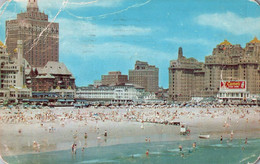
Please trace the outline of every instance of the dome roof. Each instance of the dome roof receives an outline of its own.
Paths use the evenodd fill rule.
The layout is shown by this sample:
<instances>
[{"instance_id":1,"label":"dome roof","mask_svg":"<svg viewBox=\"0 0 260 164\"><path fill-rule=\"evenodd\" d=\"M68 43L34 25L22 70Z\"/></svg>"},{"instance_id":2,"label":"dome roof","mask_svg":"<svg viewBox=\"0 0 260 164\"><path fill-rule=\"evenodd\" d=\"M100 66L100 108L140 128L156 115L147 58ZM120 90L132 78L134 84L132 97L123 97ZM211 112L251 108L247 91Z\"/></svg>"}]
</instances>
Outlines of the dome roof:
<instances>
[{"instance_id":1,"label":"dome roof","mask_svg":"<svg viewBox=\"0 0 260 164\"><path fill-rule=\"evenodd\" d=\"M225 39L222 43L219 44L221 45L232 45L230 42Z\"/></svg>"},{"instance_id":2,"label":"dome roof","mask_svg":"<svg viewBox=\"0 0 260 164\"><path fill-rule=\"evenodd\" d=\"M7 47L2 43L4 42L0 41L0 47L5 48Z\"/></svg>"},{"instance_id":3,"label":"dome roof","mask_svg":"<svg viewBox=\"0 0 260 164\"><path fill-rule=\"evenodd\" d=\"M249 42L252 43L260 43L260 39L259 41L257 37L253 37L255 38Z\"/></svg>"}]
</instances>

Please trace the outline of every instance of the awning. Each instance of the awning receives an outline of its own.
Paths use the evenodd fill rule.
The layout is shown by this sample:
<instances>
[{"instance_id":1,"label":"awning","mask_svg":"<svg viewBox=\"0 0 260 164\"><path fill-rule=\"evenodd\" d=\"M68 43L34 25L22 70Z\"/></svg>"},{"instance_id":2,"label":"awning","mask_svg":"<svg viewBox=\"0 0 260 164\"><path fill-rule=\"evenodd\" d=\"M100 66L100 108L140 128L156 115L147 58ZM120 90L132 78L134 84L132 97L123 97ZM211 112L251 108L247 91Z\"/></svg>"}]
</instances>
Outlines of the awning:
<instances>
[{"instance_id":1,"label":"awning","mask_svg":"<svg viewBox=\"0 0 260 164\"><path fill-rule=\"evenodd\" d=\"M74 100L72 99L59 99L56 101L61 102L74 102Z\"/></svg>"},{"instance_id":2,"label":"awning","mask_svg":"<svg viewBox=\"0 0 260 164\"><path fill-rule=\"evenodd\" d=\"M48 102L48 100L46 99L30 99L31 102Z\"/></svg>"},{"instance_id":3,"label":"awning","mask_svg":"<svg viewBox=\"0 0 260 164\"><path fill-rule=\"evenodd\" d=\"M79 99L77 100L75 101L77 102L87 102L87 100Z\"/></svg>"}]
</instances>

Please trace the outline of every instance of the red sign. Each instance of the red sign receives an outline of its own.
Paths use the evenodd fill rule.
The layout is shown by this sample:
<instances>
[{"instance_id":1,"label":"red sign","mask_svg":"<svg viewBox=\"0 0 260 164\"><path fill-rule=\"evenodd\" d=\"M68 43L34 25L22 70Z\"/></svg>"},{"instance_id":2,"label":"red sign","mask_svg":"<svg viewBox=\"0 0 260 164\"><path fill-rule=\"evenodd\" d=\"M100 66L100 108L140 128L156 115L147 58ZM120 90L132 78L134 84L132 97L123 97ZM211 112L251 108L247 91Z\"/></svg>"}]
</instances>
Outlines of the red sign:
<instances>
[{"instance_id":1,"label":"red sign","mask_svg":"<svg viewBox=\"0 0 260 164\"><path fill-rule=\"evenodd\" d=\"M221 81L221 88L224 89L245 89L246 87L246 82L244 81Z\"/></svg>"}]
</instances>

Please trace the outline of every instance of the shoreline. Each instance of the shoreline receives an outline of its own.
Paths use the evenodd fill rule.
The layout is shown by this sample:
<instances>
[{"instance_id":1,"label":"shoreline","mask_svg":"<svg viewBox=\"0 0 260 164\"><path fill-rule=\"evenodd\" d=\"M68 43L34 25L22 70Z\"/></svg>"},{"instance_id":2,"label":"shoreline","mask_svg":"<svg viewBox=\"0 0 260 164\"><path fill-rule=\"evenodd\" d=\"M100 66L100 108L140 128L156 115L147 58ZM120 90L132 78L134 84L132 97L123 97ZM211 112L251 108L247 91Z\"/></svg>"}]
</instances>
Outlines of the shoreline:
<instances>
[{"instance_id":1,"label":"shoreline","mask_svg":"<svg viewBox=\"0 0 260 164\"><path fill-rule=\"evenodd\" d=\"M208 109L191 108L187 109L178 109L174 108L170 109L136 109L137 116L141 119L145 120L145 117L158 118L154 113L155 111L160 113L160 118L167 119L173 116L176 117L176 109L178 112L178 118L174 119L175 121L186 122L191 130L191 136L182 136L179 134L180 130L179 126L132 121L125 119L125 116L127 109L118 109L114 110L108 109L101 109L87 108L80 110L80 116L86 117L86 120L80 118L75 120L74 117L60 121L61 118L56 117L53 122L44 122L42 127L40 122L34 120L30 124L24 123L16 123L12 124L6 123L0 123L0 151L2 156L12 156L30 154L38 154L32 149L33 141L37 141L40 145L40 153L46 152L66 150L71 149L71 145L74 141L73 134L77 133L77 143L79 148L84 146L84 133L87 132L88 136L87 143L87 147L109 146L121 144L141 143L145 142L145 137L150 137L152 142L176 141L191 140L200 140L197 136L201 133L207 133L211 135L209 140L220 139L220 136L223 135L224 140L230 138L230 132L234 131L234 139L256 139L260 137L259 116L259 108L254 108L246 109L244 113L248 110L251 111L245 116L247 117L240 118L240 114L233 116L226 114L222 115L223 109L209 108L208 111L212 114L205 114L200 112ZM65 109L54 109L52 110L55 115L60 115L72 113L76 116L79 111L78 109L70 108ZM44 110L27 110L27 113L23 112L30 115L35 115L46 112L51 109ZM100 120L93 119L97 117L93 113L105 114L110 119ZM108 132L107 142L102 141L104 140L103 134L106 129ZM48 133L48 127L54 127L54 132ZM20 128L22 128L21 134L17 133ZM239 108L240 112L245 110L243 108ZM4 114L3 110L0 110L0 114ZM101 138L100 144L97 138L97 137ZM232 112L233 108L229 109L225 109ZM232 117L229 121L228 117ZM64 126L60 124L64 122ZM214 118L211 117L213 113ZM224 127L226 124L229 126Z\"/></svg>"},{"instance_id":2,"label":"shoreline","mask_svg":"<svg viewBox=\"0 0 260 164\"><path fill-rule=\"evenodd\" d=\"M29 155L36 154L47 153L61 151L68 151L72 149L70 148L68 149L55 149L47 151L35 152L30 152L15 154L2 156L3 157L2 160L5 157L19 156L24 155ZM208 141L219 140L218 138L204 139L200 139L198 138L197 140L193 139L189 139L175 140L165 140L151 141L150 143L168 142L172 142L185 141L197 141L199 140L204 141ZM142 142L130 142L114 144L109 145L95 146L91 146L85 147L85 150L89 148L106 147L120 145L134 144L143 143L148 143L144 141L140 141ZM260 137L258 138L248 138L249 142L251 140L255 140L260 139ZM245 138L233 138L233 140L245 140ZM229 139L225 139L224 137L223 142L224 140L223 145L225 142L226 141L230 140ZM77 147L78 150L82 148L83 146L79 147ZM1 153L0 156L1 157Z\"/></svg>"}]
</instances>

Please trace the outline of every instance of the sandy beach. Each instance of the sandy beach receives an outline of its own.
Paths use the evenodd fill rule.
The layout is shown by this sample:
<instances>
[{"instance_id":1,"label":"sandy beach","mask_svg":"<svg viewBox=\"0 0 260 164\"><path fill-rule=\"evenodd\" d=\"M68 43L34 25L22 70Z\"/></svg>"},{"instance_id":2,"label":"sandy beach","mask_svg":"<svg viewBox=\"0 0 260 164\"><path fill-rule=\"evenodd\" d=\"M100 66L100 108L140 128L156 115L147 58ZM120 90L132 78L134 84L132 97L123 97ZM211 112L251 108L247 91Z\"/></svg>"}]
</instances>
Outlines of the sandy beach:
<instances>
[{"instance_id":1,"label":"sandy beach","mask_svg":"<svg viewBox=\"0 0 260 164\"><path fill-rule=\"evenodd\" d=\"M256 107L232 107L228 106L216 107L203 107L198 108L193 107L183 108L166 106L162 107L132 107L119 107L112 109L105 107L76 109L72 107L64 108L23 109L0 109L0 150L2 156L10 156L29 153L35 153L60 150L70 150L73 143L77 143L77 148L84 147L105 146L119 144L145 142L168 141L181 140L197 140L199 134L210 134L210 139L219 139L222 135L224 140L230 139L231 132L233 131L233 138L239 138L243 139L260 138L260 108ZM191 131L190 135L180 135L180 126L165 124L159 122L178 122L185 123ZM104 136L105 130L107 131L107 137ZM85 133L87 133L87 139L85 139Z\"/></svg>"}]
</instances>

